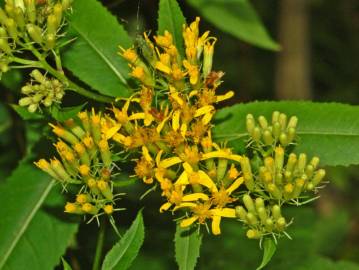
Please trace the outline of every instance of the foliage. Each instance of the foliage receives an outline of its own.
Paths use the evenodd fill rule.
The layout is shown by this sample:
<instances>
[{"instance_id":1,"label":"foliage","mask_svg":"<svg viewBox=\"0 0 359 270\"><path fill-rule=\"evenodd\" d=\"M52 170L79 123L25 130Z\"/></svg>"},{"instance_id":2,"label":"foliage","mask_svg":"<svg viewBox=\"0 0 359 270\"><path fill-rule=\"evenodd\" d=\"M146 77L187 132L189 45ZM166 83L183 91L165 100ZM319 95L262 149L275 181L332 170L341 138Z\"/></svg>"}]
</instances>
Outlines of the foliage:
<instances>
[{"instance_id":1,"label":"foliage","mask_svg":"<svg viewBox=\"0 0 359 270\"><path fill-rule=\"evenodd\" d=\"M16 163L20 156L6 155L11 146L12 131L22 124L22 160L9 176L0 182L0 215L0 269L19 269L26 265L30 269L51 269L62 264L63 269L78 269L77 252L84 248L77 241L84 229L77 234L81 215L88 222L97 221L100 229L93 269L99 269L103 257L102 269L126 269L140 266L149 269L173 268L174 260L168 261L161 245L172 231L162 224L162 220L152 214L146 223L152 234L146 233L146 239L159 243L161 255L150 261L153 251L146 248L145 229L142 214L156 213L161 202L160 212L171 211L177 225L174 241L175 260L180 269L263 269L267 267L275 269L359 269L353 261L332 261L340 257L338 248L346 236L347 214L335 210L332 216L321 218L303 205L317 198L325 172L317 165L345 166L358 164L359 127L357 106L335 103L317 103L297 101L239 103L216 111L217 104L232 97L235 92L229 91L222 95L216 92L222 82L223 73L213 70L213 52L217 38L199 32L199 18L187 24L181 9L183 3L172 0L159 0L157 36L147 33L132 40L114 15L97 0L25 1L6 0L0 12L0 65L3 86L20 102L9 106L20 116L21 120L0 103L0 147L6 149L0 158L1 176L5 177L10 169L4 161L8 157ZM279 50L280 46L270 37L250 2L246 0L218 1L187 0L188 4L219 29L255 46L271 50ZM119 225L128 225L130 218L122 218L122 210L137 212L137 216L125 234L119 238ZM160 190L164 202L153 198L144 200L144 210L139 210L139 201L153 191L158 195ZM105 240L101 231L109 221L113 229ZM34 163L47 174L36 169L32 162L37 157L46 157ZM46 126L49 121L52 125L57 141ZM146 190L139 184L140 180L151 187ZM58 154L53 151L49 141L54 142ZM85 234L91 240L97 231ZM112 248L102 257L105 246ZM83 269L91 268L81 261ZM134 181L128 177L133 174L137 176ZM14 103L14 99L6 99L8 103Z\"/></svg>"}]
</instances>

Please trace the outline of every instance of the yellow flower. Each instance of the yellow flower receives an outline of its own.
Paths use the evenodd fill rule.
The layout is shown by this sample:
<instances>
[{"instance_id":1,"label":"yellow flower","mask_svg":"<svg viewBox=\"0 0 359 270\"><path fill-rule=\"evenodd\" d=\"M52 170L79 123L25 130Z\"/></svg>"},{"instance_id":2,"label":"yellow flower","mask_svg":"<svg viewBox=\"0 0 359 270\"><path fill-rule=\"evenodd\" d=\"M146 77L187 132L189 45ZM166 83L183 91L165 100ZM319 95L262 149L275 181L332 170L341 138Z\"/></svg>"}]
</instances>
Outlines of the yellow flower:
<instances>
[{"instance_id":1,"label":"yellow flower","mask_svg":"<svg viewBox=\"0 0 359 270\"><path fill-rule=\"evenodd\" d=\"M194 222L198 221L199 224L204 224L207 219L212 219L212 223L211 227L213 235L219 235L221 232L220 227L221 217L236 218L235 209L231 208L220 208L222 209L217 208L211 209L211 203L212 202L208 201L203 203L197 203L185 202L174 209L177 210L183 208L189 208L192 213L191 217L183 219L180 223L180 226L184 228L189 226L193 224Z\"/></svg>"},{"instance_id":2,"label":"yellow flower","mask_svg":"<svg viewBox=\"0 0 359 270\"><path fill-rule=\"evenodd\" d=\"M119 46L120 51L122 51L118 53L125 59L131 63L135 63L138 58L138 56L136 52L133 48L125 49L123 47Z\"/></svg>"},{"instance_id":3,"label":"yellow flower","mask_svg":"<svg viewBox=\"0 0 359 270\"><path fill-rule=\"evenodd\" d=\"M197 84L199 77L199 70L197 65L195 65L191 64L188 60L183 60L183 65L186 69L188 74L189 74L190 79L190 83L193 85Z\"/></svg>"},{"instance_id":4,"label":"yellow flower","mask_svg":"<svg viewBox=\"0 0 359 270\"><path fill-rule=\"evenodd\" d=\"M154 38L156 42L157 45L163 47L167 48L171 46L172 44L172 37L171 33L166 30L163 35L154 36Z\"/></svg>"}]
</instances>

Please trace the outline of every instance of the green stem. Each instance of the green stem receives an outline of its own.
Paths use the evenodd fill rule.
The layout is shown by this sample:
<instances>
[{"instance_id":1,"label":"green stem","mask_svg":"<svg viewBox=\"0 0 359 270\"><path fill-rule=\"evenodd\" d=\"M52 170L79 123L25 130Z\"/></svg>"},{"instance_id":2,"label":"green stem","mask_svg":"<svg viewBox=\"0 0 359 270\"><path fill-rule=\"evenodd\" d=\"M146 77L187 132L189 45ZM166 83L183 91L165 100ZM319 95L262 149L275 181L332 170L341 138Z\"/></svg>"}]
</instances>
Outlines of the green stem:
<instances>
[{"instance_id":1,"label":"green stem","mask_svg":"<svg viewBox=\"0 0 359 270\"><path fill-rule=\"evenodd\" d=\"M30 48L32 52L38 60L41 65L41 69L42 68L46 70L52 75L62 82L68 86L67 88L79 94L97 101L105 103L110 103L114 101L114 99L110 97L104 96L85 89L70 80L60 71L58 71L48 64L45 58L32 46Z\"/></svg>"},{"instance_id":2,"label":"green stem","mask_svg":"<svg viewBox=\"0 0 359 270\"><path fill-rule=\"evenodd\" d=\"M100 268L101 261L103 248L104 244L105 235L105 231L106 223L108 222L104 222L100 225L100 229L97 241L96 247L95 256L92 268L92 270L99 270Z\"/></svg>"}]
</instances>

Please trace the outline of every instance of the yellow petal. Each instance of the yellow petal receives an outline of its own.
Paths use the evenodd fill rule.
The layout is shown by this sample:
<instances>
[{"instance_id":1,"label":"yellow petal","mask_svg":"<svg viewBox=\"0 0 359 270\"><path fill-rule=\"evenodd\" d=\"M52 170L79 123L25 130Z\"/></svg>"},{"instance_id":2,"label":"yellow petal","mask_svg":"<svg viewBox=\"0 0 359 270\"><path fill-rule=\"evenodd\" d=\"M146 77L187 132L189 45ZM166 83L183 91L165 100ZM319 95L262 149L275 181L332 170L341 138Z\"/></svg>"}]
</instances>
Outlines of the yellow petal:
<instances>
[{"instance_id":1,"label":"yellow petal","mask_svg":"<svg viewBox=\"0 0 359 270\"><path fill-rule=\"evenodd\" d=\"M157 153L156 158L156 163L158 167L161 161L161 158L163 151L164 150L161 150Z\"/></svg>"},{"instance_id":2,"label":"yellow petal","mask_svg":"<svg viewBox=\"0 0 359 270\"><path fill-rule=\"evenodd\" d=\"M184 162L183 165L185 171L189 174L193 172L193 170L190 164L186 162Z\"/></svg>"},{"instance_id":3,"label":"yellow petal","mask_svg":"<svg viewBox=\"0 0 359 270\"><path fill-rule=\"evenodd\" d=\"M182 173L174 184L175 185L187 185L189 184L188 180L188 176L186 172L185 171L183 172Z\"/></svg>"},{"instance_id":4,"label":"yellow petal","mask_svg":"<svg viewBox=\"0 0 359 270\"><path fill-rule=\"evenodd\" d=\"M182 208L194 208L198 205L195 203L187 202L183 202L185 203L182 203L174 208L173 211L175 211Z\"/></svg>"},{"instance_id":5,"label":"yellow petal","mask_svg":"<svg viewBox=\"0 0 359 270\"><path fill-rule=\"evenodd\" d=\"M202 193L195 193L187 195L186 195L182 197L182 201L187 202L196 201L200 199L205 201L209 200L209 198L206 194Z\"/></svg>"},{"instance_id":6,"label":"yellow petal","mask_svg":"<svg viewBox=\"0 0 359 270\"><path fill-rule=\"evenodd\" d=\"M214 107L211 105L207 105L205 106L204 106L200 108L195 111L194 117L198 117L202 115L206 114L214 110Z\"/></svg>"},{"instance_id":7,"label":"yellow petal","mask_svg":"<svg viewBox=\"0 0 359 270\"><path fill-rule=\"evenodd\" d=\"M231 208L220 208L222 209L216 208L218 209L214 209L210 210L213 215L214 216L218 216L231 218L235 218L236 216L235 209Z\"/></svg>"},{"instance_id":8,"label":"yellow petal","mask_svg":"<svg viewBox=\"0 0 359 270\"><path fill-rule=\"evenodd\" d=\"M234 92L232 91L228 91L226 94L222 95L220 95L216 96L216 102L221 102L221 101L229 99L234 96Z\"/></svg>"},{"instance_id":9,"label":"yellow petal","mask_svg":"<svg viewBox=\"0 0 359 270\"><path fill-rule=\"evenodd\" d=\"M173 98L178 104L182 106L184 103L183 99L181 98L180 97L178 91L172 86L170 86L170 94L171 98Z\"/></svg>"},{"instance_id":10,"label":"yellow petal","mask_svg":"<svg viewBox=\"0 0 359 270\"><path fill-rule=\"evenodd\" d=\"M204 160L212 158L228 158L230 155L231 154L226 151L221 150L215 151L214 151L207 153L202 154L202 156L201 160Z\"/></svg>"},{"instance_id":11,"label":"yellow petal","mask_svg":"<svg viewBox=\"0 0 359 270\"><path fill-rule=\"evenodd\" d=\"M192 217L182 220L180 224L180 227L184 228L189 226L193 224L198 218L199 217L196 216Z\"/></svg>"},{"instance_id":12,"label":"yellow petal","mask_svg":"<svg viewBox=\"0 0 359 270\"><path fill-rule=\"evenodd\" d=\"M171 116L167 116L169 117L164 118L164 120L160 122L160 123L156 128L157 133L160 133L164 126Z\"/></svg>"},{"instance_id":13,"label":"yellow petal","mask_svg":"<svg viewBox=\"0 0 359 270\"><path fill-rule=\"evenodd\" d=\"M117 125L113 127L106 131L106 138L107 140L113 137L118 131L119 129L120 131L121 125Z\"/></svg>"},{"instance_id":14,"label":"yellow petal","mask_svg":"<svg viewBox=\"0 0 359 270\"><path fill-rule=\"evenodd\" d=\"M244 180L243 177L240 177L236 179L231 185L231 186L226 189L226 191L229 195L235 190L242 184Z\"/></svg>"},{"instance_id":15,"label":"yellow petal","mask_svg":"<svg viewBox=\"0 0 359 270\"><path fill-rule=\"evenodd\" d=\"M196 90L192 90L189 94L189 96L190 98L198 94L198 91Z\"/></svg>"},{"instance_id":16,"label":"yellow petal","mask_svg":"<svg viewBox=\"0 0 359 270\"><path fill-rule=\"evenodd\" d=\"M186 136L187 128L187 124L183 123L181 126L180 131L182 136L185 137Z\"/></svg>"},{"instance_id":17,"label":"yellow petal","mask_svg":"<svg viewBox=\"0 0 359 270\"><path fill-rule=\"evenodd\" d=\"M182 162L182 160L178 157L171 157L166 159L165 159L160 162L159 167L166 168L167 168Z\"/></svg>"},{"instance_id":18,"label":"yellow petal","mask_svg":"<svg viewBox=\"0 0 359 270\"><path fill-rule=\"evenodd\" d=\"M150 113L146 112L145 114L144 121L144 125L147 126L148 126L153 122L154 118Z\"/></svg>"},{"instance_id":19,"label":"yellow petal","mask_svg":"<svg viewBox=\"0 0 359 270\"><path fill-rule=\"evenodd\" d=\"M211 120L214 114L213 112L208 112L210 113L206 113L202 119L202 123L205 125L207 125Z\"/></svg>"},{"instance_id":20,"label":"yellow petal","mask_svg":"<svg viewBox=\"0 0 359 270\"><path fill-rule=\"evenodd\" d=\"M112 138L113 140L122 144L125 140L126 137L122 134L118 133L117 133L113 135Z\"/></svg>"},{"instance_id":21,"label":"yellow petal","mask_svg":"<svg viewBox=\"0 0 359 270\"><path fill-rule=\"evenodd\" d=\"M168 210L172 205L172 203L168 202L164 203L160 208L160 213L161 213Z\"/></svg>"},{"instance_id":22,"label":"yellow petal","mask_svg":"<svg viewBox=\"0 0 359 270\"><path fill-rule=\"evenodd\" d=\"M221 216L213 216L212 219L212 232L214 235L218 235L221 234L220 225L221 220Z\"/></svg>"},{"instance_id":23,"label":"yellow petal","mask_svg":"<svg viewBox=\"0 0 359 270\"><path fill-rule=\"evenodd\" d=\"M130 120L134 120L145 119L145 113L135 113L131 115L131 117L130 115L128 119Z\"/></svg>"},{"instance_id":24,"label":"yellow petal","mask_svg":"<svg viewBox=\"0 0 359 270\"><path fill-rule=\"evenodd\" d=\"M171 73L171 69L167 66L161 62L157 61L155 65L155 68L160 71L164 73L169 74Z\"/></svg>"},{"instance_id":25,"label":"yellow petal","mask_svg":"<svg viewBox=\"0 0 359 270\"><path fill-rule=\"evenodd\" d=\"M215 184L211 178L203 171L199 170L201 171L198 171L200 177L199 182L202 185L207 187L213 192L217 192L218 190Z\"/></svg>"},{"instance_id":26,"label":"yellow petal","mask_svg":"<svg viewBox=\"0 0 359 270\"><path fill-rule=\"evenodd\" d=\"M177 110L173 113L172 120L172 127L174 131L177 131L180 125L179 121L180 117L180 113L182 113L178 110Z\"/></svg>"},{"instance_id":27,"label":"yellow petal","mask_svg":"<svg viewBox=\"0 0 359 270\"><path fill-rule=\"evenodd\" d=\"M142 146L142 152L143 156L146 160L146 161L150 162L153 161L152 157L150 156L148 148L146 146Z\"/></svg>"},{"instance_id":28,"label":"yellow petal","mask_svg":"<svg viewBox=\"0 0 359 270\"><path fill-rule=\"evenodd\" d=\"M242 158L240 155L231 154L228 158L229 159L234 161L241 162Z\"/></svg>"}]
</instances>

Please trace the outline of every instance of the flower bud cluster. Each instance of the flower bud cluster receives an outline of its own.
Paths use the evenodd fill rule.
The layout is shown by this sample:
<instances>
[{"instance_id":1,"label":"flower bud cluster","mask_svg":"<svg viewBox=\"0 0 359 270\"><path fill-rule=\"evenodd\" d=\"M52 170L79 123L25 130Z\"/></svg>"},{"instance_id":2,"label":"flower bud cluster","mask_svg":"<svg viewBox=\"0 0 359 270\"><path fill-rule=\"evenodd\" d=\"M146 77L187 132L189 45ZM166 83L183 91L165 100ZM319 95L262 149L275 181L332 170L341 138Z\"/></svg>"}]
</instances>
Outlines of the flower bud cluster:
<instances>
[{"instance_id":1,"label":"flower bud cluster","mask_svg":"<svg viewBox=\"0 0 359 270\"><path fill-rule=\"evenodd\" d=\"M102 214L111 214L114 210L115 198L119 195L114 193L112 177L116 175L116 167L113 163L113 146L106 138L105 134L111 124L112 118L98 114L97 115L93 109L91 114L85 111L79 113L78 118L67 120L63 126L50 124L59 140L54 144L60 158L54 157L49 160L41 159L34 164L65 186L69 185L74 185L78 192L75 202L68 202L65 207L65 212L76 214L89 214L95 216Z\"/></svg>"},{"instance_id":2,"label":"flower bud cluster","mask_svg":"<svg viewBox=\"0 0 359 270\"><path fill-rule=\"evenodd\" d=\"M4 8L0 8L0 53L0 67L3 72L7 70L7 65L10 58L17 49L17 45L22 49L26 49L27 44L37 44L41 49L46 51L53 49L56 45L56 40L60 35L59 31L64 23L64 13L70 8L72 0L52 1L22 0L6 0Z\"/></svg>"},{"instance_id":3,"label":"flower bud cluster","mask_svg":"<svg viewBox=\"0 0 359 270\"><path fill-rule=\"evenodd\" d=\"M49 107L55 103L60 103L65 93L64 86L61 82L56 79L49 79L38 70L36 69L30 73L31 78L32 78L31 82L27 84L21 88L21 93L25 95L25 97L22 97L19 101L19 105L23 107L27 107L28 111L32 113L39 109L42 103L45 107Z\"/></svg>"},{"instance_id":4,"label":"flower bud cluster","mask_svg":"<svg viewBox=\"0 0 359 270\"><path fill-rule=\"evenodd\" d=\"M285 231L285 229L288 225L286 219L282 216L281 211L281 207L277 204L270 206L269 205L265 206L264 200L260 197L257 197L254 201L251 196L247 194L242 197L244 206L236 206L236 213L238 217L248 228L246 235L250 239L258 239L262 237L267 234L279 234Z\"/></svg>"}]
</instances>

